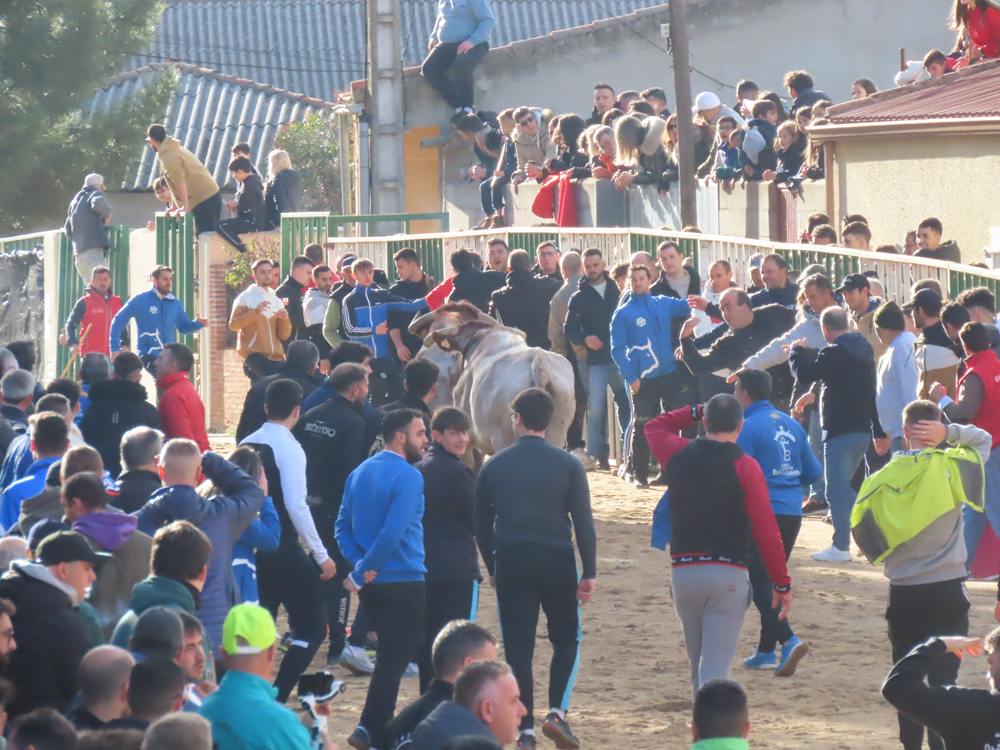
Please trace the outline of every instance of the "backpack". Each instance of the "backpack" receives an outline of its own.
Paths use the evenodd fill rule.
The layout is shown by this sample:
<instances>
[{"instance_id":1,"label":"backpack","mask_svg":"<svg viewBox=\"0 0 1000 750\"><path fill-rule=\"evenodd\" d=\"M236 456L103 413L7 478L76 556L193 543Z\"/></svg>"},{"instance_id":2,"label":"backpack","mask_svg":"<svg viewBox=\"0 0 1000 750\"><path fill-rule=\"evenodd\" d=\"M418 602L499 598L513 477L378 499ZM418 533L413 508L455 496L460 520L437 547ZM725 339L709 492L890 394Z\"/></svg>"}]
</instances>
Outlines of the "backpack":
<instances>
[{"instance_id":1,"label":"backpack","mask_svg":"<svg viewBox=\"0 0 1000 750\"><path fill-rule=\"evenodd\" d=\"M883 469L868 477L862 485L851 515L852 537L871 564L880 564L899 546L915 538L941 516L965 505L983 512L985 475L983 461L978 451L959 445L896 454Z\"/></svg>"}]
</instances>

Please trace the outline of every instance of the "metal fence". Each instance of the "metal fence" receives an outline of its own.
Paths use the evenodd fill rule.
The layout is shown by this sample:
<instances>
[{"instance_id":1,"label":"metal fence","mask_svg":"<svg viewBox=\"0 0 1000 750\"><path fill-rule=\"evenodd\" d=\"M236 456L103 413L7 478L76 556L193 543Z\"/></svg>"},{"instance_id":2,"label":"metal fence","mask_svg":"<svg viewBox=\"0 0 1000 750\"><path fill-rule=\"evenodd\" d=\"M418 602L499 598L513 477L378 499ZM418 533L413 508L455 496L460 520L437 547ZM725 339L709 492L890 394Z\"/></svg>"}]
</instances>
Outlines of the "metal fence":
<instances>
[{"instance_id":1,"label":"metal fence","mask_svg":"<svg viewBox=\"0 0 1000 750\"><path fill-rule=\"evenodd\" d=\"M822 265L835 283L851 272L875 271L888 296L900 302L908 301L910 286L919 279L935 278L950 296L954 297L963 290L977 286L987 286L1000 298L1000 272L965 265L909 256L851 250L840 247L777 243L768 241L664 230L591 228L585 229L546 228L536 230L504 229L357 239L345 238L329 238L335 253L350 251L370 259L380 267L391 267L391 255L398 247L423 243L428 254L439 253L431 262L433 268L447 268L447 260L451 253L464 247L485 257L488 240L496 237L505 240L511 249L522 248L533 253L540 242L555 241L563 251L596 247L602 251L609 267L626 260L635 252L644 251L655 255L657 246L665 240L675 240L705 280L710 264L717 260L728 260L734 269L734 281L742 285L748 284L748 263L754 254L776 253L786 258L793 269L800 271L810 264Z\"/></svg>"},{"instance_id":2,"label":"metal fence","mask_svg":"<svg viewBox=\"0 0 1000 750\"><path fill-rule=\"evenodd\" d=\"M411 237L405 244L417 250L428 269L435 268L435 258L438 254L438 246L435 242L417 239L424 235L410 234L413 223L427 221L437 222L440 232L448 232L450 225L449 215L445 212L425 213L358 215L353 216L319 213L282 213L281 228L281 269L288 269L292 258L300 254L305 246L312 243L322 244L333 238L352 236L356 238L374 237L380 228L400 226L405 234ZM435 278L440 278L444 271L442 266Z\"/></svg>"},{"instance_id":3,"label":"metal fence","mask_svg":"<svg viewBox=\"0 0 1000 750\"><path fill-rule=\"evenodd\" d=\"M196 236L193 216L187 213L182 217L170 217L157 213L155 224L156 240L156 264L170 266L173 270L173 292L190 315L196 309L196 292L198 288L198 270L196 250ZM189 334L178 334L178 340L194 349L194 337Z\"/></svg>"}]
</instances>

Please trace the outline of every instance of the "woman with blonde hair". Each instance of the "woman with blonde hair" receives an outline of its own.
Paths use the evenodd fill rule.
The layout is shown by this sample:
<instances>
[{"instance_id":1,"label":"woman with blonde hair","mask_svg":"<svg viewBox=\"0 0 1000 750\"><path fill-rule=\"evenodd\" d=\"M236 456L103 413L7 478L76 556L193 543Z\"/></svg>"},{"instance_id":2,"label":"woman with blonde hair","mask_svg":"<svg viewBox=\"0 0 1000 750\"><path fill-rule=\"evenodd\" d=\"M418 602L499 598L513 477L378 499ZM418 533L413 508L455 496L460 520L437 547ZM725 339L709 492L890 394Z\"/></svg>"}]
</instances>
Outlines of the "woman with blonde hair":
<instances>
[{"instance_id":1,"label":"woman with blonde hair","mask_svg":"<svg viewBox=\"0 0 1000 750\"><path fill-rule=\"evenodd\" d=\"M268 173L264 188L264 199L268 214L268 228L276 228L280 226L282 213L299 211L303 190L301 175L291 167L291 162L288 152L276 148L268 154Z\"/></svg>"},{"instance_id":2,"label":"woman with blonde hair","mask_svg":"<svg viewBox=\"0 0 1000 750\"><path fill-rule=\"evenodd\" d=\"M617 190L624 190L631 185L655 184L659 193L665 193L669 188L669 182L677 179L677 171L668 154L663 142L664 133L668 123L657 117L646 117L642 119L632 115L626 115L615 122L615 138L618 164L621 169L612 177Z\"/></svg>"}]
</instances>

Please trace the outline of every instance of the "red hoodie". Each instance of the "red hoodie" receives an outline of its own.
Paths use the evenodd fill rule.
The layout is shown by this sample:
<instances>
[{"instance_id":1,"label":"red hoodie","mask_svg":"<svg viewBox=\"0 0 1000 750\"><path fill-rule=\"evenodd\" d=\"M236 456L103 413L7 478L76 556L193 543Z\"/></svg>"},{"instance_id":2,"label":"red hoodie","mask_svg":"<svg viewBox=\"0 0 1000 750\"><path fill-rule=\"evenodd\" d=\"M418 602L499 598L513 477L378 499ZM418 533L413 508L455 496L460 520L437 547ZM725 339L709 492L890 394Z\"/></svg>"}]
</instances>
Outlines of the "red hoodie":
<instances>
[{"instance_id":1,"label":"red hoodie","mask_svg":"<svg viewBox=\"0 0 1000 750\"><path fill-rule=\"evenodd\" d=\"M157 384L160 391L158 407L163 431L167 439L178 438L185 438L195 441L202 452L209 450L210 446L207 438L204 406L187 372L177 372L160 379Z\"/></svg>"}]
</instances>

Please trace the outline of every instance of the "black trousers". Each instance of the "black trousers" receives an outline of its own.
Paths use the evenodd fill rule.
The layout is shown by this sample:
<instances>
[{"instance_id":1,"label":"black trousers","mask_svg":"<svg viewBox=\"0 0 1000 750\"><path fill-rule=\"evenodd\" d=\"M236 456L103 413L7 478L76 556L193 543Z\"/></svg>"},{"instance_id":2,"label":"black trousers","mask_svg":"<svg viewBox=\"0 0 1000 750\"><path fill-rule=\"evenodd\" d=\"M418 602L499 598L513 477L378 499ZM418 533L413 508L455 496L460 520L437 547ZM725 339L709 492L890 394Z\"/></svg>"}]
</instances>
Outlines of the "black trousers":
<instances>
[{"instance_id":1,"label":"black trousers","mask_svg":"<svg viewBox=\"0 0 1000 750\"><path fill-rule=\"evenodd\" d=\"M500 627L506 659L516 678L527 713L521 724L522 731L533 727L533 657L540 606L546 615L548 638L554 648L549 673L549 708L568 709L579 660L579 643L581 638L579 604L576 595L578 580L575 557L572 549L538 545L521 545L516 548L498 551L496 562L496 588Z\"/></svg>"},{"instance_id":2,"label":"black trousers","mask_svg":"<svg viewBox=\"0 0 1000 750\"><path fill-rule=\"evenodd\" d=\"M458 54L459 43L440 43L430 51L421 66L421 71L428 84L433 88L454 108L474 107L474 69L485 57L489 48L487 42L482 42L464 54Z\"/></svg>"},{"instance_id":3,"label":"black trousers","mask_svg":"<svg viewBox=\"0 0 1000 750\"><path fill-rule=\"evenodd\" d=\"M244 372L251 381L251 383L255 383L260 378L277 373L284 363L280 361L271 360L259 352L252 352L245 358L243 368Z\"/></svg>"},{"instance_id":4,"label":"black trousers","mask_svg":"<svg viewBox=\"0 0 1000 750\"><path fill-rule=\"evenodd\" d=\"M693 402L694 392L690 378L684 373L676 370L673 374L640 380L639 392L632 393L632 417L630 458L634 477L638 480L645 481L648 477L650 453L643 429L647 421L657 416L663 411L681 407Z\"/></svg>"},{"instance_id":5,"label":"black trousers","mask_svg":"<svg viewBox=\"0 0 1000 750\"><path fill-rule=\"evenodd\" d=\"M913 648L933 636L968 635L970 605L963 578L936 583L910 586L890 585L889 602L886 613L893 664L901 659ZM951 685L956 682L961 660L950 654L936 660L928 674L928 685L933 686ZM898 712L899 734L900 742L905 750L920 750L923 744L924 726ZM933 750L944 750L944 743L938 735L928 731L928 745Z\"/></svg>"},{"instance_id":6,"label":"black trousers","mask_svg":"<svg viewBox=\"0 0 1000 750\"><path fill-rule=\"evenodd\" d=\"M247 248L244 242L241 240L239 235L252 232L257 231L253 223L244 218L236 217L223 220L219 222L216 230L221 237L235 248L241 252L246 252Z\"/></svg>"},{"instance_id":7,"label":"black trousers","mask_svg":"<svg viewBox=\"0 0 1000 750\"><path fill-rule=\"evenodd\" d=\"M378 638L375 667L369 685L360 723L368 731L372 748L386 748L384 729L394 714L402 675L422 638L425 603L425 583L421 582L370 584L363 587L359 595L368 611Z\"/></svg>"},{"instance_id":8,"label":"black trousers","mask_svg":"<svg viewBox=\"0 0 1000 750\"><path fill-rule=\"evenodd\" d=\"M334 577L326 581L320 581L324 611L323 621L327 629L329 640L329 655L338 656L343 651L346 641L346 630L349 619L351 595L342 585L352 567L341 554L334 535L336 512L324 505L312 510L315 526L325 547L336 565L337 571Z\"/></svg>"},{"instance_id":9,"label":"black trousers","mask_svg":"<svg viewBox=\"0 0 1000 750\"><path fill-rule=\"evenodd\" d=\"M753 592L753 601L760 615L761 625L758 650L763 653L770 653L774 651L777 643L786 643L794 634L787 619L778 619L778 609L772 608L773 586L755 543L751 551L749 574ZM793 549L801 527L802 516L776 515L776 520L783 544L787 562Z\"/></svg>"},{"instance_id":10,"label":"black trousers","mask_svg":"<svg viewBox=\"0 0 1000 750\"><path fill-rule=\"evenodd\" d=\"M272 553L256 553L259 601L276 619L279 606L284 605L293 639L282 661L274 684L278 690L277 701L285 702L298 679L308 667L325 636L325 622L322 609L319 605L322 600L322 592L319 568L297 543L285 543Z\"/></svg>"},{"instance_id":11,"label":"black trousers","mask_svg":"<svg viewBox=\"0 0 1000 750\"><path fill-rule=\"evenodd\" d=\"M424 635L418 652L419 680L420 694L424 693L434 676L432 660L432 648L434 640L443 627L453 620L475 620L478 603L478 580L459 580L426 582L426 599L424 625Z\"/></svg>"},{"instance_id":12,"label":"black trousers","mask_svg":"<svg viewBox=\"0 0 1000 750\"><path fill-rule=\"evenodd\" d=\"M210 231L217 231L219 224L219 219L222 208L222 194L218 192L191 208L191 213L194 219L196 235Z\"/></svg>"}]
</instances>

